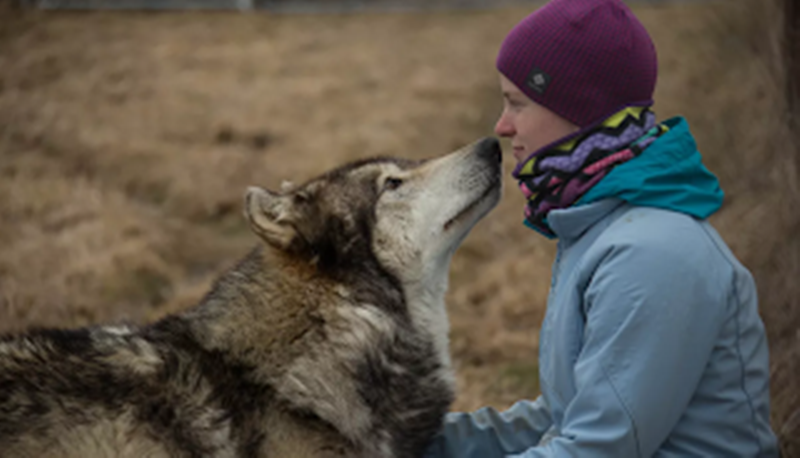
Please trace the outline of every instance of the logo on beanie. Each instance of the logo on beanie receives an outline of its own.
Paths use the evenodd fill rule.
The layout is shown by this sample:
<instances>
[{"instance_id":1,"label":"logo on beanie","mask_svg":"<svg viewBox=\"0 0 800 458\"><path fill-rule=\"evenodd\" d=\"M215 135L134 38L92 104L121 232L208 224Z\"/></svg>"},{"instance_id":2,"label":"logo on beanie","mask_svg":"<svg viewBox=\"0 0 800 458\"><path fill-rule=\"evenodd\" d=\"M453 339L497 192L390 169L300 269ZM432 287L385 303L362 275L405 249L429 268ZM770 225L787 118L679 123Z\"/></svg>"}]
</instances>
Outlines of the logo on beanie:
<instances>
[{"instance_id":1,"label":"logo on beanie","mask_svg":"<svg viewBox=\"0 0 800 458\"><path fill-rule=\"evenodd\" d=\"M552 79L549 75L542 70L536 67L534 67L530 73L526 81L527 86L532 89L540 95L544 93Z\"/></svg>"}]
</instances>

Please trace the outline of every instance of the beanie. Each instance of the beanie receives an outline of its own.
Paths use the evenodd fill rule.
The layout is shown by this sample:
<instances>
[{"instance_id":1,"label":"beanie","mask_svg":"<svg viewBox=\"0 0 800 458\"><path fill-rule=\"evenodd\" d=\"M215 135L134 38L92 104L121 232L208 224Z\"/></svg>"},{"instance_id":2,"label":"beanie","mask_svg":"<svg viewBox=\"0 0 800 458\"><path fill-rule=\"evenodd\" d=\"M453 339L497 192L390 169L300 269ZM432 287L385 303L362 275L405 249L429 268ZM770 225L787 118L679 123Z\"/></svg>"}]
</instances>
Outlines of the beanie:
<instances>
[{"instance_id":1,"label":"beanie","mask_svg":"<svg viewBox=\"0 0 800 458\"><path fill-rule=\"evenodd\" d=\"M654 44L644 27L621 0L553 0L531 14L513 28L502 44L496 60L497 69L531 99L581 128L590 127L626 107L651 105L657 77L657 59Z\"/></svg>"}]
</instances>

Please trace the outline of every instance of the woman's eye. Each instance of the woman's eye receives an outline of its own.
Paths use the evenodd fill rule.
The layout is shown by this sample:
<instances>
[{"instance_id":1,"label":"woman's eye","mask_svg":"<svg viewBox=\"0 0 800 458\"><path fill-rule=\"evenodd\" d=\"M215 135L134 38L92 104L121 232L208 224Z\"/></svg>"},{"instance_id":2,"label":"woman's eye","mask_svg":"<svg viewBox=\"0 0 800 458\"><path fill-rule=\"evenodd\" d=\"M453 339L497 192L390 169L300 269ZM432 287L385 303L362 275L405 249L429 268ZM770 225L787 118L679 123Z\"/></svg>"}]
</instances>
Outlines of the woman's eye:
<instances>
[{"instance_id":1,"label":"woman's eye","mask_svg":"<svg viewBox=\"0 0 800 458\"><path fill-rule=\"evenodd\" d=\"M387 190L394 190L398 188L403 184L403 179L391 177L386 179L384 183L384 189Z\"/></svg>"}]
</instances>

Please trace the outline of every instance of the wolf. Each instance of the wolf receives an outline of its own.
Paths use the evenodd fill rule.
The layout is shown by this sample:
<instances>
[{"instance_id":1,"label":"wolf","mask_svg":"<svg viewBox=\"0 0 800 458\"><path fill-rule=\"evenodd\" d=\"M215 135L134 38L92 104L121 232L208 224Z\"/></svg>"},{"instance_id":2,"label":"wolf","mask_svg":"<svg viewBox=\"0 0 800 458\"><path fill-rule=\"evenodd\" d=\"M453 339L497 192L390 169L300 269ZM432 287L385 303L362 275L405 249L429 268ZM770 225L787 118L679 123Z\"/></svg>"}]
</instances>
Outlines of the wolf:
<instances>
[{"instance_id":1,"label":"wolf","mask_svg":"<svg viewBox=\"0 0 800 458\"><path fill-rule=\"evenodd\" d=\"M417 458L438 431L454 397L454 377L448 350L448 322L444 303L451 257L473 226L497 204L501 194L501 151L497 140L488 137L447 155L420 161L396 158L374 158L346 164L302 184L273 191L254 186L246 190L243 214L259 240L254 249L218 279L198 305L147 325L118 324L72 329L36 329L0 338L0 456L17 458L308 457Z\"/></svg>"}]
</instances>

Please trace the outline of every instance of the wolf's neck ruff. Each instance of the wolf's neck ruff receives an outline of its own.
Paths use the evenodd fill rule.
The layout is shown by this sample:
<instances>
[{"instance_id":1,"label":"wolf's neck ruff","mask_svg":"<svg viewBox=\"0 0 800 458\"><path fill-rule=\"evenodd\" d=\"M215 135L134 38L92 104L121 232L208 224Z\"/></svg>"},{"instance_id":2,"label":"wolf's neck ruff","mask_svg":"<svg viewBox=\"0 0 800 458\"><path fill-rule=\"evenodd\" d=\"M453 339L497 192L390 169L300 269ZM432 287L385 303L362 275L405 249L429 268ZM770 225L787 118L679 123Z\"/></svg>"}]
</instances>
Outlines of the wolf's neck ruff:
<instances>
[{"instance_id":1,"label":"wolf's neck ruff","mask_svg":"<svg viewBox=\"0 0 800 458\"><path fill-rule=\"evenodd\" d=\"M549 238L556 237L546 220L550 210L566 208L576 203L591 187L595 185L617 165L636 157L667 129L663 124L656 125L655 116L647 107L629 107L613 115L597 127L557 145L544 149L531 157L520 168L515 176L519 181L519 186L528 201L525 210L526 224Z\"/></svg>"}]
</instances>

